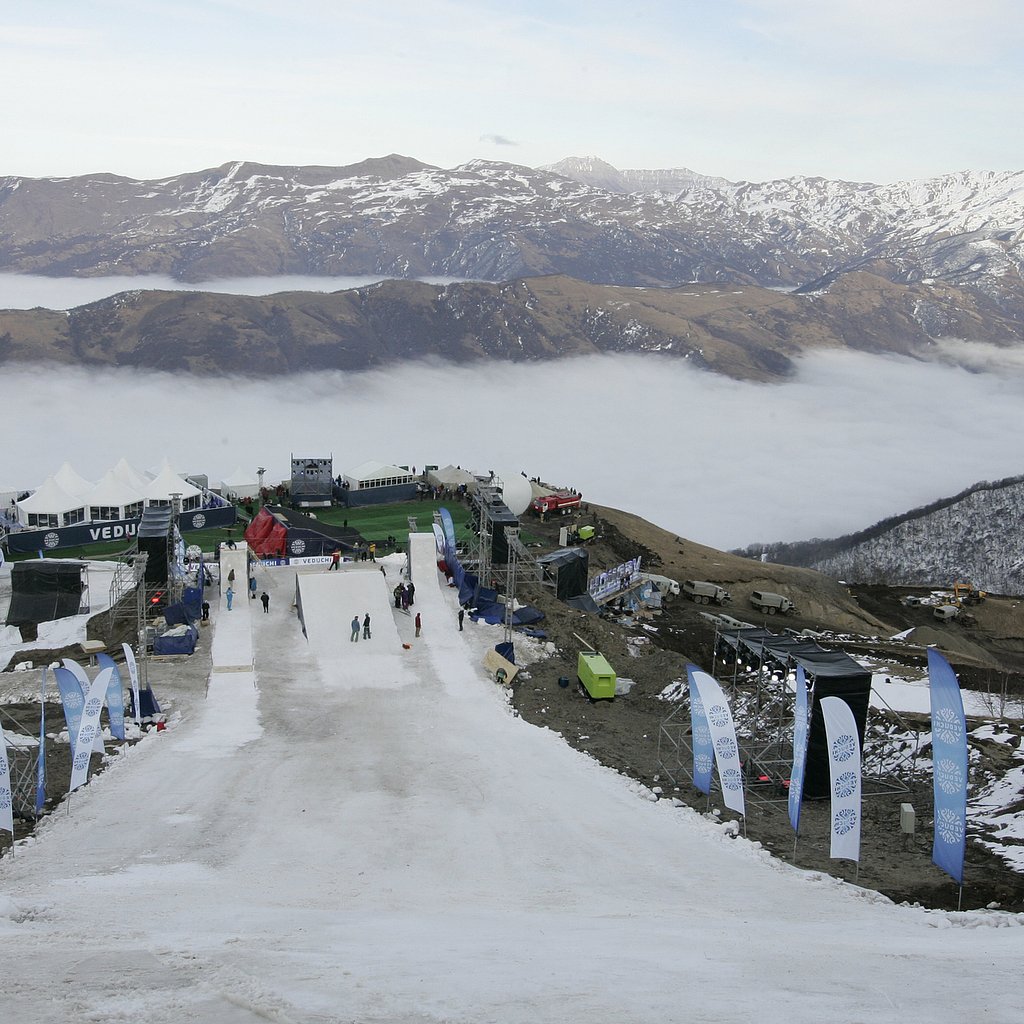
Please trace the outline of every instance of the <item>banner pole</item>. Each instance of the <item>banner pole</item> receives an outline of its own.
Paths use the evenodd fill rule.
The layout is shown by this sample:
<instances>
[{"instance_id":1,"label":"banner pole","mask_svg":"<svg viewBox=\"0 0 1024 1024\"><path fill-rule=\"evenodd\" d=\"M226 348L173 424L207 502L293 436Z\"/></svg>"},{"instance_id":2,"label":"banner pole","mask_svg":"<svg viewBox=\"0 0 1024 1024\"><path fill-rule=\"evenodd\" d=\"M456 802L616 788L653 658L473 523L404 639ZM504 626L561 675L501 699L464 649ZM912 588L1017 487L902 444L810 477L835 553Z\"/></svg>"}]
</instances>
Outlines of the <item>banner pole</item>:
<instances>
[{"instance_id":1,"label":"banner pole","mask_svg":"<svg viewBox=\"0 0 1024 1024\"><path fill-rule=\"evenodd\" d=\"M957 911L960 912L962 907L963 885L962 882L958 888L958 900Z\"/></svg>"}]
</instances>

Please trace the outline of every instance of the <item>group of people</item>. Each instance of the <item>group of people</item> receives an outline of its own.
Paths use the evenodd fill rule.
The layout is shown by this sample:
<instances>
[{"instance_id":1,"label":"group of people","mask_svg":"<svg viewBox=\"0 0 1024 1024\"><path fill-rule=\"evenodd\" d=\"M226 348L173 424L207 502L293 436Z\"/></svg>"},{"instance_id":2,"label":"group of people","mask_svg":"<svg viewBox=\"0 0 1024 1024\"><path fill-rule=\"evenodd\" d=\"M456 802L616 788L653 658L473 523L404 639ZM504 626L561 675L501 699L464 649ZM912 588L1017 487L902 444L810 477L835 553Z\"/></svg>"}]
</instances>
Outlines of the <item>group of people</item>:
<instances>
[{"instance_id":1,"label":"group of people","mask_svg":"<svg viewBox=\"0 0 1024 1024\"><path fill-rule=\"evenodd\" d=\"M415 586L411 581L407 583L400 583L393 589L394 603L394 608L407 611L414 604Z\"/></svg>"},{"instance_id":2,"label":"group of people","mask_svg":"<svg viewBox=\"0 0 1024 1024\"><path fill-rule=\"evenodd\" d=\"M353 642L358 642L360 634L360 620L357 613L353 618L351 624L351 633L350 640ZM371 638L370 617L368 612L366 612L362 621L362 638L367 640Z\"/></svg>"},{"instance_id":3,"label":"group of people","mask_svg":"<svg viewBox=\"0 0 1024 1024\"><path fill-rule=\"evenodd\" d=\"M233 568L229 572L227 578L228 584L225 595L227 610L231 612L235 595L234 586L236 574ZM254 576L249 576L249 599L256 599L258 587ZM269 614L270 595L265 589L260 596L264 613ZM209 602L204 602L202 608L204 621L209 619Z\"/></svg>"}]
</instances>

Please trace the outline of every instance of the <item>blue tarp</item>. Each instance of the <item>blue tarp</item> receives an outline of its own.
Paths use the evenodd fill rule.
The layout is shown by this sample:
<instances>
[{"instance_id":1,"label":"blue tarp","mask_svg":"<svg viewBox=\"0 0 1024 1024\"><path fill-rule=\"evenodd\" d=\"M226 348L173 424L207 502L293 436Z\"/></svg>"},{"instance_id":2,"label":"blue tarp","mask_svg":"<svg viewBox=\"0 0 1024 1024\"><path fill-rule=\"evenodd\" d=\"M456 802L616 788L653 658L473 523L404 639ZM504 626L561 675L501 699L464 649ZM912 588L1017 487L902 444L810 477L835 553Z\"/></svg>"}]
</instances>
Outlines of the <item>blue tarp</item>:
<instances>
[{"instance_id":1,"label":"blue tarp","mask_svg":"<svg viewBox=\"0 0 1024 1024\"><path fill-rule=\"evenodd\" d=\"M191 625L180 635L162 635L155 638L153 646L153 655L188 654L194 653L199 631L196 627Z\"/></svg>"}]
</instances>

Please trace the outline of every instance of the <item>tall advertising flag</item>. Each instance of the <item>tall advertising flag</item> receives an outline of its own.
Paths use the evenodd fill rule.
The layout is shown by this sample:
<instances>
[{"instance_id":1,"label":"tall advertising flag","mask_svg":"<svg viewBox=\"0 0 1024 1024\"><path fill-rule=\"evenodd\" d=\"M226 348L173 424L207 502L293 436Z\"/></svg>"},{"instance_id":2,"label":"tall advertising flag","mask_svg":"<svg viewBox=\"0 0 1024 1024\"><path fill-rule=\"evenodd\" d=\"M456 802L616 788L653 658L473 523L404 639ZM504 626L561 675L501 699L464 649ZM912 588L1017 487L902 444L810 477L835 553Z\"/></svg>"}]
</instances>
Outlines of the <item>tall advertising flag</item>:
<instances>
[{"instance_id":1,"label":"tall advertising flag","mask_svg":"<svg viewBox=\"0 0 1024 1024\"><path fill-rule=\"evenodd\" d=\"M123 687L118 667L110 656L104 652L96 654L97 662L101 669L111 668L112 672L106 696L111 735L120 740L125 740L125 716Z\"/></svg>"},{"instance_id":2,"label":"tall advertising flag","mask_svg":"<svg viewBox=\"0 0 1024 1024\"><path fill-rule=\"evenodd\" d=\"M799 833L799 827L809 731L808 699L805 674L802 666L798 666L796 671L793 744L793 762L788 793L788 809L793 831Z\"/></svg>"},{"instance_id":3,"label":"tall advertising flag","mask_svg":"<svg viewBox=\"0 0 1024 1024\"><path fill-rule=\"evenodd\" d=\"M53 669L54 677L59 690L70 742L72 758L74 758L75 749L83 707L85 702L81 688L77 679L73 673L65 668L58 667Z\"/></svg>"},{"instance_id":4,"label":"tall advertising flag","mask_svg":"<svg viewBox=\"0 0 1024 1024\"><path fill-rule=\"evenodd\" d=\"M141 723L139 684L138 670L134 653L131 647L127 643L123 643L122 647L129 672L130 682L132 692L135 723L138 727Z\"/></svg>"},{"instance_id":5,"label":"tall advertising flag","mask_svg":"<svg viewBox=\"0 0 1024 1024\"><path fill-rule=\"evenodd\" d=\"M712 775L714 764L714 749L711 738L711 734L703 704L693 679L693 673L697 670L696 666L687 665L687 671L690 700L692 749L693 753L693 784L703 793L710 794Z\"/></svg>"},{"instance_id":6,"label":"tall advertising flag","mask_svg":"<svg viewBox=\"0 0 1024 1024\"><path fill-rule=\"evenodd\" d=\"M113 670L108 668L100 671L93 681L85 698L85 702L74 747L69 793L87 781L88 771L95 736L99 730L100 714L103 704L103 699L108 687Z\"/></svg>"},{"instance_id":7,"label":"tall advertising flag","mask_svg":"<svg viewBox=\"0 0 1024 1024\"><path fill-rule=\"evenodd\" d=\"M830 857L834 859L847 859L859 862L861 818L861 758L856 721L848 704L839 697L829 696L820 700L828 747L831 783L831 813L832 819Z\"/></svg>"},{"instance_id":8,"label":"tall advertising flag","mask_svg":"<svg viewBox=\"0 0 1024 1024\"><path fill-rule=\"evenodd\" d=\"M14 834L13 813L13 797L10 772L10 767L6 743L2 727L0 727L0 829L6 830Z\"/></svg>"},{"instance_id":9,"label":"tall advertising flag","mask_svg":"<svg viewBox=\"0 0 1024 1024\"><path fill-rule=\"evenodd\" d=\"M296 572L295 579L295 606L297 611L297 615L303 634L308 642L308 635L303 612L300 587L298 574Z\"/></svg>"},{"instance_id":10,"label":"tall advertising flag","mask_svg":"<svg viewBox=\"0 0 1024 1024\"><path fill-rule=\"evenodd\" d=\"M958 680L947 660L936 649L928 648L928 661L932 731L934 810L933 862L962 885L965 854L968 759L965 718Z\"/></svg>"},{"instance_id":11,"label":"tall advertising flag","mask_svg":"<svg viewBox=\"0 0 1024 1024\"><path fill-rule=\"evenodd\" d=\"M77 680L84 698L88 693L92 684L85 669L72 659L64 658L63 662L64 668L71 672ZM98 730L94 735L92 741L94 751L101 754L106 753L103 744L102 731Z\"/></svg>"},{"instance_id":12,"label":"tall advertising flag","mask_svg":"<svg viewBox=\"0 0 1024 1024\"><path fill-rule=\"evenodd\" d=\"M734 723L728 703L718 682L707 673L694 669L689 675L699 694L711 735L715 759L717 763L724 804L739 814L745 816L745 808L742 773Z\"/></svg>"},{"instance_id":13,"label":"tall advertising flag","mask_svg":"<svg viewBox=\"0 0 1024 1024\"><path fill-rule=\"evenodd\" d=\"M45 721L45 706L46 666L43 666L41 672L39 752L37 764L37 775L35 801L35 811L37 816L41 813L45 805L46 793L46 744Z\"/></svg>"}]
</instances>

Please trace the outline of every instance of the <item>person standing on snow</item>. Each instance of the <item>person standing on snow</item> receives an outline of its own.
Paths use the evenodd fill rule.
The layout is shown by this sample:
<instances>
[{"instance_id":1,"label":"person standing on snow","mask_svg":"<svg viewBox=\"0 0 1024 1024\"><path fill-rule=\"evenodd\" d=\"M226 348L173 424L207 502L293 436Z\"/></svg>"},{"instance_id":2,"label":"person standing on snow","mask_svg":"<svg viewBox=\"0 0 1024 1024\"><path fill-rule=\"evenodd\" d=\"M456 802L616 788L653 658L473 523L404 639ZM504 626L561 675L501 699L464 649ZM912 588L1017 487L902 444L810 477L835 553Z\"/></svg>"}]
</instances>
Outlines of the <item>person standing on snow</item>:
<instances>
[{"instance_id":1,"label":"person standing on snow","mask_svg":"<svg viewBox=\"0 0 1024 1024\"><path fill-rule=\"evenodd\" d=\"M351 624L351 631L350 641L355 642L359 641L360 623L358 615L353 617Z\"/></svg>"},{"instance_id":2,"label":"person standing on snow","mask_svg":"<svg viewBox=\"0 0 1024 1024\"><path fill-rule=\"evenodd\" d=\"M335 549L331 555L331 564L328 571L334 570L338 570L341 556L340 549Z\"/></svg>"},{"instance_id":3,"label":"person standing on snow","mask_svg":"<svg viewBox=\"0 0 1024 1024\"><path fill-rule=\"evenodd\" d=\"M419 639L421 632L421 617L419 612L417 612L415 618L415 636Z\"/></svg>"},{"instance_id":4,"label":"person standing on snow","mask_svg":"<svg viewBox=\"0 0 1024 1024\"><path fill-rule=\"evenodd\" d=\"M226 602L228 611L232 611L232 605L234 594L233 586L230 583L225 593Z\"/></svg>"},{"instance_id":5,"label":"person standing on snow","mask_svg":"<svg viewBox=\"0 0 1024 1024\"><path fill-rule=\"evenodd\" d=\"M263 606L264 613L269 613L269 608L270 598L268 593L265 590L261 595L261 599Z\"/></svg>"},{"instance_id":6,"label":"person standing on snow","mask_svg":"<svg viewBox=\"0 0 1024 1024\"><path fill-rule=\"evenodd\" d=\"M367 640L371 638L370 621L369 613L366 612L363 621L363 638Z\"/></svg>"}]
</instances>

